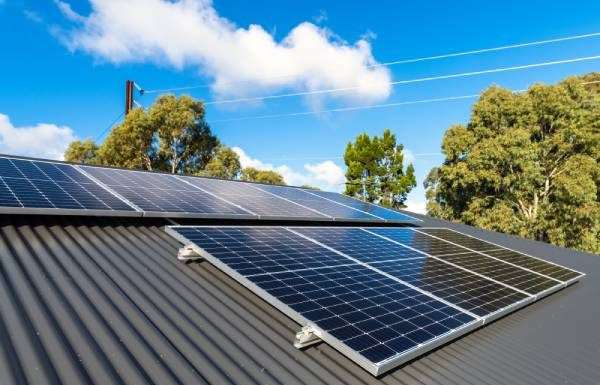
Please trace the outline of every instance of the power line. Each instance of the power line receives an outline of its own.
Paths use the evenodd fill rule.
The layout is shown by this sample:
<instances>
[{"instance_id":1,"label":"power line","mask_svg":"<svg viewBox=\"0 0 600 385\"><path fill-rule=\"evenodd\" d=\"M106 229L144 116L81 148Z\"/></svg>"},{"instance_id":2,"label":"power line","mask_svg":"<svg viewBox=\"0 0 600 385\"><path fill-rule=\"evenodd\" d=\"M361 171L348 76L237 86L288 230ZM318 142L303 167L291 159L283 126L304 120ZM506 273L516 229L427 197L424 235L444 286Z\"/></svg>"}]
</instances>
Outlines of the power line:
<instances>
[{"instance_id":1,"label":"power line","mask_svg":"<svg viewBox=\"0 0 600 385\"><path fill-rule=\"evenodd\" d=\"M490 52L495 52L512 49L528 47L581 39L596 37L600 36L600 31L586 34L575 35L558 38L506 45L495 47L448 53L424 57L405 59L379 63L366 66L369 68L388 66L443 59L447 58L473 55ZM194 85L161 89L145 90L139 89L141 93L146 94L177 91L181 91L211 87L213 84L203 84L201 85ZM296 76L297 75L279 75L259 78L258 80L266 80L284 78ZM255 80L247 80L243 81L232 81L221 83L224 84L252 83Z\"/></svg>"},{"instance_id":2,"label":"power line","mask_svg":"<svg viewBox=\"0 0 600 385\"><path fill-rule=\"evenodd\" d=\"M581 57L576 58L529 64L516 66L495 68L491 69L451 74L425 77L421 78L394 81L387 83L392 86L424 82L438 80L442 80L474 76L526 69L543 67L556 65L595 60L600 59L600 55ZM353 91L362 88L359 86L336 88L307 91L283 94L268 95L264 96L211 101L203 103L207 105L234 103L267 100L291 97L300 96L304 96Z\"/></svg>"},{"instance_id":3,"label":"power line","mask_svg":"<svg viewBox=\"0 0 600 385\"><path fill-rule=\"evenodd\" d=\"M316 160L330 160L337 159L335 160L343 159L343 156L335 156L323 157L325 156L318 157L313 157L261 157L262 160L275 161L293 161ZM412 153L412 156L417 157L425 157L440 156L444 154L439 153Z\"/></svg>"},{"instance_id":4,"label":"power line","mask_svg":"<svg viewBox=\"0 0 600 385\"><path fill-rule=\"evenodd\" d=\"M331 113L361 110L375 109L395 107L408 105L452 101L476 98L482 95L479 93L475 94L435 98L400 102L358 106L315 111L306 111L280 114L260 115L226 119L211 120L210 123L226 122L259 119L264 119L288 117L292 117L312 115L316 115L324 113ZM580 83L583 85L600 83L600 80ZM527 91L527 89L519 89L512 92L519 93Z\"/></svg>"},{"instance_id":5,"label":"power line","mask_svg":"<svg viewBox=\"0 0 600 385\"><path fill-rule=\"evenodd\" d=\"M95 138L95 142L96 142L106 134L117 122L117 121L121 119L125 113L123 112L121 112L105 129Z\"/></svg>"},{"instance_id":6,"label":"power line","mask_svg":"<svg viewBox=\"0 0 600 385\"><path fill-rule=\"evenodd\" d=\"M401 60L394 61L376 64L368 67L388 66L400 64L404 64L441 59L471 55L490 52L494 52L518 48L523 48L525 47L543 45L553 43L587 38L600 36L600 32L595 32L593 33L570 36L530 42L507 45L496 47L472 50L468 51L458 52L425 57Z\"/></svg>"},{"instance_id":7,"label":"power line","mask_svg":"<svg viewBox=\"0 0 600 385\"><path fill-rule=\"evenodd\" d=\"M331 113L351 111L359 110L376 109L401 106L415 104L431 103L435 102L450 101L475 98L480 96L480 94L474 94L470 95L466 95L438 98L410 101L362 106L347 107L316 111L306 111L291 113L264 115L259 115L227 119L211 120L210 123L229 122L256 119L265 119L287 117L293 117L311 115L316 115L324 113Z\"/></svg>"}]
</instances>

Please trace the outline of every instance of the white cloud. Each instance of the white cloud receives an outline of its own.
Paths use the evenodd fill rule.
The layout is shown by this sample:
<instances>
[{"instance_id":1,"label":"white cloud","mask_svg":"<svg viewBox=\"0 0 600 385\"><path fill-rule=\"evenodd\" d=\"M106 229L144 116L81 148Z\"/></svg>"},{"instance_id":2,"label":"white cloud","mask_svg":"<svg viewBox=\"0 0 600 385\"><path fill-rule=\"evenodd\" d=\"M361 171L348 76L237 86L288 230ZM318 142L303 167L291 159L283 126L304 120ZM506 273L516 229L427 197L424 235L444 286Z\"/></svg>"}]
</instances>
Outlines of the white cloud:
<instances>
[{"instance_id":1,"label":"white cloud","mask_svg":"<svg viewBox=\"0 0 600 385\"><path fill-rule=\"evenodd\" d=\"M53 124L39 123L34 126L29 126L17 127L12 124L8 116L0 113L0 152L8 154L37 157L49 159L62 159L65 150L70 142L77 139L71 128L64 126L58 126Z\"/></svg>"},{"instance_id":2,"label":"white cloud","mask_svg":"<svg viewBox=\"0 0 600 385\"><path fill-rule=\"evenodd\" d=\"M37 13L36 12L31 10L26 9L24 10L23 11L23 15L29 20L35 23L41 24L43 21L42 17Z\"/></svg>"},{"instance_id":3,"label":"white cloud","mask_svg":"<svg viewBox=\"0 0 600 385\"><path fill-rule=\"evenodd\" d=\"M326 21L328 20L328 15L326 11L322 9L318 11L317 15L313 16L313 21L317 24L321 24Z\"/></svg>"},{"instance_id":4,"label":"white cloud","mask_svg":"<svg viewBox=\"0 0 600 385\"><path fill-rule=\"evenodd\" d=\"M426 202L424 201L419 201L408 199L405 203L406 207L405 210L408 211L420 214L426 214Z\"/></svg>"},{"instance_id":5,"label":"white cloud","mask_svg":"<svg viewBox=\"0 0 600 385\"><path fill-rule=\"evenodd\" d=\"M61 12L68 20L81 23L85 22L85 17L82 16L77 13L72 9L70 4L60 0L54 0L55 5L58 7Z\"/></svg>"},{"instance_id":6,"label":"white cloud","mask_svg":"<svg viewBox=\"0 0 600 385\"><path fill-rule=\"evenodd\" d=\"M305 164L302 171L298 171L285 164L276 166L270 163L266 163L258 159L250 157L244 150L239 147L233 147L232 150L238 154L242 167L253 167L262 170L272 170L280 173L283 177L286 184L298 186L305 185L315 186L324 190L340 192L343 190L345 178L342 168L329 159L325 161L313 164Z\"/></svg>"},{"instance_id":7,"label":"white cloud","mask_svg":"<svg viewBox=\"0 0 600 385\"><path fill-rule=\"evenodd\" d=\"M197 68L199 72L214 79L212 87L219 97L255 95L287 88L310 91L319 89L359 87L351 92L332 93L328 96L367 102L374 102L387 98L391 91L389 70L384 67L371 67L375 62L368 38L362 38L352 44L343 41L331 31L308 22L303 22L292 29L284 39L278 41L260 25L253 24L241 29L218 14L210 0L91 0L91 13L86 16L75 13L68 3L56 0L64 15L72 22L68 30L63 30L59 37L72 50L80 50L113 63L149 62L178 68Z\"/></svg>"}]
</instances>

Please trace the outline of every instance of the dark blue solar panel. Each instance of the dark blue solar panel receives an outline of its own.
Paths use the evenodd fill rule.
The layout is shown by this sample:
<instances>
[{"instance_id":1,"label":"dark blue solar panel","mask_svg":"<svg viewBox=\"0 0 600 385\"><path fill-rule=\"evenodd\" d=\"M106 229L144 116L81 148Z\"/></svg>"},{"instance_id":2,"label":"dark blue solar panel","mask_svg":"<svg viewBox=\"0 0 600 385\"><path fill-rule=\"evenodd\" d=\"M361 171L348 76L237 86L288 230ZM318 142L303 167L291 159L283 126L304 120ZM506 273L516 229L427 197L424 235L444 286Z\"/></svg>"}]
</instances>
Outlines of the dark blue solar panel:
<instances>
[{"instance_id":1,"label":"dark blue solar panel","mask_svg":"<svg viewBox=\"0 0 600 385\"><path fill-rule=\"evenodd\" d=\"M93 181L82 174L71 165L65 164L4 157L0 157L0 206L6 207L67 209L78 210L136 211L132 207Z\"/></svg>"},{"instance_id":2,"label":"dark blue solar panel","mask_svg":"<svg viewBox=\"0 0 600 385\"><path fill-rule=\"evenodd\" d=\"M248 212L241 209L182 181L172 175L155 173L85 166L79 166L86 172L147 213L187 213L199 216L252 216Z\"/></svg>"},{"instance_id":3,"label":"dark blue solar panel","mask_svg":"<svg viewBox=\"0 0 600 385\"><path fill-rule=\"evenodd\" d=\"M534 295L561 287L559 282L480 253L475 252L409 228L292 227L174 227L168 229L185 243L193 243L205 257L297 321L318 328L321 338L345 352L351 349L349 357L373 373L378 374L431 348L437 343L457 336L486 320L505 314L541 296ZM469 239L461 241L472 246L477 244ZM487 250L491 254L509 250ZM374 366L364 365L365 359Z\"/></svg>"},{"instance_id":4,"label":"dark blue solar panel","mask_svg":"<svg viewBox=\"0 0 600 385\"><path fill-rule=\"evenodd\" d=\"M468 253L470 250L427 235L413 230L409 228L393 228L369 228L367 230L376 234L384 236L402 244L434 256L451 254Z\"/></svg>"},{"instance_id":5,"label":"dark blue solar panel","mask_svg":"<svg viewBox=\"0 0 600 385\"><path fill-rule=\"evenodd\" d=\"M186 181L204 190L221 197L226 200L242 207L262 217L300 218L315 219L330 219L326 216L318 213L300 205L276 197L256 187L260 185L241 182L229 181L215 179L191 177L181 177Z\"/></svg>"},{"instance_id":6,"label":"dark blue solar panel","mask_svg":"<svg viewBox=\"0 0 600 385\"><path fill-rule=\"evenodd\" d=\"M246 276L258 274L349 264L353 264L354 262L336 253L314 243L281 227L180 227L176 230L186 238L236 271Z\"/></svg>"},{"instance_id":7,"label":"dark blue solar panel","mask_svg":"<svg viewBox=\"0 0 600 385\"><path fill-rule=\"evenodd\" d=\"M372 228L371 231L394 241L414 248L435 256L439 259L458 266L533 295L537 295L550 289L560 287L560 282L502 261L479 253L474 253L467 249L445 240L429 235L426 231L419 229ZM489 250L489 244L474 238L462 240L464 244L475 247L480 245Z\"/></svg>"},{"instance_id":8,"label":"dark blue solar panel","mask_svg":"<svg viewBox=\"0 0 600 385\"><path fill-rule=\"evenodd\" d=\"M409 216L394 210L389 209L373 204L365 202L340 194L332 192L314 190L310 190L310 193L356 209L389 221L400 222L413 222L417 220L413 217Z\"/></svg>"},{"instance_id":9,"label":"dark blue solar panel","mask_svg":"<svg viewBox=\"0 0 600 385\"><path fill-rule=\"evenodd\" d=\"M293 187L287 187L267 185L258 185L257 183L256 187L292 201L296 203L310 208L334 218L339 219L361 220L368 221L382 221L382 219L361 211L346 206L340 205L315 195L309 193L305 190Z\"/></svg>"},{"instance_id":10,"label":"dark blue solar panel","mask_svg":"<svg viewBox=\"0 0 600 385\"><path fill-rule=\"evenodd\" d=\"M491 280L461 269L431 257L421 259L381 262L368 263L375 268L447 301L457 306L481 317L485 317L505 309L529 298L530 296Z\"/></svg>"},{"instance_id":11,"label":"dark blue solar panel","mask_svg":"<svg viewBox=\"0 0 600 385\"><path fill-rule=\"evenodd\" d=\"M418 231L452 242L465 247L488 255L499 260L519 266L543 275L563 282L567 282L583 275L583 274L565 267L550 263L543 260L503 248L497 245L447 229L432 228L428 229L423 229L419 228Z\"/></svg>"},{"instance_id":12,"label":"dark blue solar panel","mask_svg":"<svg viewBox=\"0 0 600 385\"><path fill-rule=\"evenodd\" d=\"M402 284L362 265L352 265L251 276L249 280L346 345L374 363L392 359L434 339L474 321L473 317Z\"/></svg>"},{"instance_id":13,"label":"dark blue solar panel","mask_svg":"<svg viewBox=\"0 0 600 385\"><path fill-rule=\"evenodd\" d=\"M385 361L400 359L404 355L440 338L476 324L478 320L462 311L369 268L353 261L281 227L222 227L174 226L169 228L186 243L192 243L200 249L205 257L224 266L225 271L249 287L248 281L258 287L256 293L268 299L260 290L279 301L280 310L297 319L297 315L314 325L376 366Z\"/></svg>"},{"instance_id":14,"label":"dark blue solar panel","mask_svg":"<svg viewBox=\"0 0 600 385\"><path fill-rule=\"evenodd\" d=\"M300 233L327 246L331 247L362 262L371 262L420 258L425 258L426 255L376 236L360 228L352 227L294 227L292 230Z\"/></svg>"},{"instance_id":15,"label":"dark blue solar panel","mask_svg":"<svg viewBox=\"0 0 600 385\"><path fill-rule=\"evenodd\" d=\"M391 241L370 233L371 229L306 227L292 229L326 245L342 252L352 258L365 263L437 296L453 304L480 316L487 316L524 299L528 296L504 285L413 250ZM412 233L417 236L422 235L413 231L394 228L389 228L388 233L398 233L403 235ZM525 271L521 271L520 278L538 278Z\"/></svg>"}]
</instances>

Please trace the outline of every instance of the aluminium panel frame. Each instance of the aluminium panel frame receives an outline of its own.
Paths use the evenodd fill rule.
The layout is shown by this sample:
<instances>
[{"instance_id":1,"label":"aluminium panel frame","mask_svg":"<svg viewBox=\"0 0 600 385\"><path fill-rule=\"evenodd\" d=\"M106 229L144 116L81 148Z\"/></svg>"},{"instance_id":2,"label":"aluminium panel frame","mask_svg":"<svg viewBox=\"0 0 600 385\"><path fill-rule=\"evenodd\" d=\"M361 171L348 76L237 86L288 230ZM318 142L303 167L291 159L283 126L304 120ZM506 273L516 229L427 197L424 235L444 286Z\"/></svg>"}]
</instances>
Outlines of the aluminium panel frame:
<instances>
[{"instance_id":1,"label":"aluminium panel frame","mask_svg":"<svg viewBox=\"0 0 600 385\"><path fill-rule=\"evenodd\" d=\"M310 326L318 337L366 370L375 376L380 375L387 371L427 352L443 344L474 330L483 325L483 320L477 318L470 322L426 342L418 345L409 350L378 363L374 363L313 323L284 303L263 289L198 246L188 240L172 228L199 228L206 227L215 228L228 226L191 226L166 226L165 231L170 235L184 244L190 246L196 253L265 301L302 326ZM285 228L284 226L245 226L249 227L268 227Z\"/></svg>"}]
</instances>

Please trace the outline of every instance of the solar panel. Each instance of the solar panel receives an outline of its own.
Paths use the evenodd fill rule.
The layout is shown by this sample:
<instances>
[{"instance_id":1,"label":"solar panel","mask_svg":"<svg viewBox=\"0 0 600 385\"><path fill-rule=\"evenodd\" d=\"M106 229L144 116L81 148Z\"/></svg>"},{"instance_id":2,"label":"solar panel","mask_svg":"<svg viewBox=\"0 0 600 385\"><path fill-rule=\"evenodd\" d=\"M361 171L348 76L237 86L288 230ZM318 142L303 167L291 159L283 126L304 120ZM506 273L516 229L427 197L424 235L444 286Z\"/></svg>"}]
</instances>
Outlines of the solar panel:
<instances>
[{"instance_id":1,"label":"solar panel","mask_svg":"<svg viewBox=\"0 0 600 385\"><path fill-rule=\"evenodd\" d=\"M383 219L390 222L417 222L421 220L415 218L397 211L373 204L355 199L348 196L332 192L313 190L305 190L309 193L355 209L359 210Z\"/></svg>"},{"instance_id":2,"label":"solar panel","mask_svg":"<svg viewBox=\"0 0 600 385\"><path fill-rule=\"evenodd\" d=\"M301 324L310 327L316 335L374 374L380 374L446 341L453 339L482 324L523 306L565 285L565 283L444 240L412 228L304 227L241 227L171 226L166 230L185 244L191 244L196 252ZM474 238L462 240L465 245L485 247L486 253L511 252L505 249L491 249ZM455 234L453 240L461 240Z\"/></svg>"},{"instance_id":3,"label":"solar panel","mask_svg":"<svg viewBox=\"0 0 600 385\"><path fill-rule=\"evenodd\" d=\"M370 229L325 227L296 228L292 229L324 245L342 252L346 255L432 294L481 317L493 316L509 307L529 299L529 295L495 281L419 252L370 233ZM408 229L386 228L388 234L393 235L395 231L402 235L413 230ZM523 274L530 274L524 270Z\"/></svg>"},{"instance_id":4,"label":"solar panel","mask_svg":"<svg viewBox=\"0 0 600 385\"><path fill-rule=\"evenodd\" d=\"M121 196L144 212L144 216L165 216L172 217L185 216L211 218L256 218L256 216L245 210L197 188L179 179L173 175L156 173L88 166L78 166L86 173Z\"/></svg>"},{"instance_id":5,"label":"solar panel","mask_svg":"<svg viewBox=\"0 0 600 385\"><path fill-rule=\"evenodd\" d=\"M182 227L177 231L189 241L194 243L232 269L246 276L286 271L352 264L353 262L334 252L316 245L312 242L282 228L274 227Z\"/></svg>"},{"instance_id":6,"label":"solar panel","mask_svg":"<svg viewBox=\"0 0 600 385\"><path fill-rule=\"evenodd\" d=\"M288 219L331 220L331 218L315 211L284 199L279 198L257 188L255 184L214 179L191 177L180 177L184 180L205 191L209 192L245 209L255 214L262 219Z\"/></svg>"},{"instance_id":7,"label":"solar panel","mask_svg":"<svg viewBox=\"0 0 600 385\"><path fill-rule=\"evenodd\" d=\"M257 183L256 188L269 192L277 196L284 198L332 217L337 220L351 220L374 221L384 221L384 219L345 205L337 204L336 202L322 198L316 195L309 193L308 190L292 187L288 187L268 185L258 185Z\"/></svg>"},{"instance_id":8,"label":"solar panel","mask_svg":"<svg viewBox=\"0 0 600 385\"><path fill-rule=\"evenodd\" d=\"M50 211L55 214L100 215L113 215L132 216L141 215L132 207L109 191L88 178L71 165L45 161L31 160L5 156L0 156L0 206L3 212L28 213L45 213Z\"/></svg>"},{"instance_id":9,"label":"solar panel","mask_svg":"<svg viewBox=\"0 0 600 385\"><path fill-rule=\"evenodd\" d=\"M559 281L566 284L571 283L584 275L584 274L568 268L522 253L511 250L510 249L463 234L450 229L438 228L419 228L418 231L437 237L462 246L516 266Z\"/></svg>"},{"instance_id":10,"label":"solar panel","mask_svg":"<svg viewBox=\"0 0 600 385\"><path fill-rule=\"evenodd\" d=\"M171 226L166 230L185 244L192 244L196 251L212 263L299 323L316 328L320 337L372 373L377 375L419 354L480 325L481 320L438 298L385 275L370 267L356 262L331 249L324 247L282 227L235 227Z\"/></svg>"},{"instance_id":11,"label":"solar panel","mask_svg":"<svg viewBox=\"0 0 600 385\"><path fill-rule=\"evenodd\" d=\"M431 255L438 259L478 274L531 295L544 295L561 287L561 282L546 276L541 275L504 262L481 253L474 252L470 249L462 247L448 241L428 235L429 231L418 229L407 229L379 228L369 230L394 241ZM480 246L489 249L484 241L473 238L466 239L464 243L473 247Z\"/></svg>"},{"instance_id":12,"label":"solar panel","mask_svg":"<svg viewBox=\"0 0 600 385\"><path fill-rule=\"evenodd\" d=\"M300 233L320 243L366 263L420 258L423 259L426 255L376 236L358 227L292 227L293 231Z\"/></svg>"}]
</instances>

